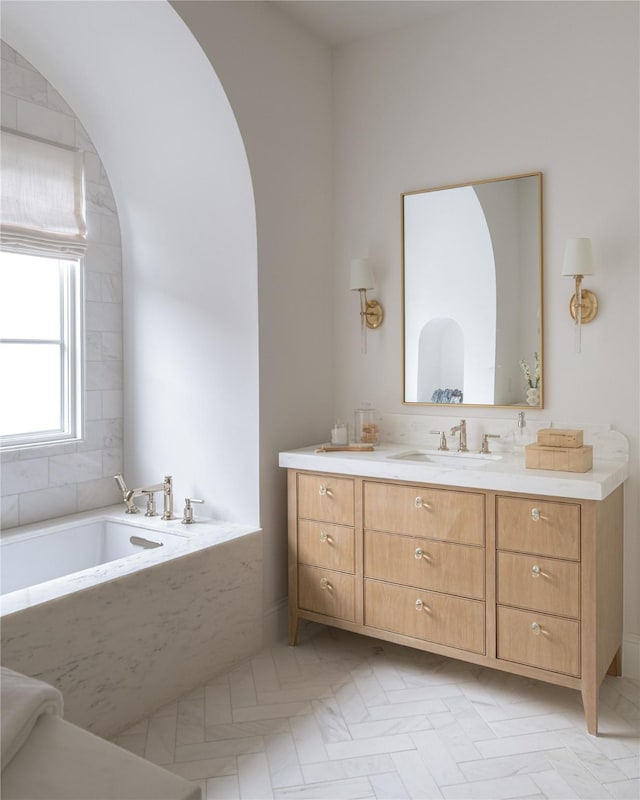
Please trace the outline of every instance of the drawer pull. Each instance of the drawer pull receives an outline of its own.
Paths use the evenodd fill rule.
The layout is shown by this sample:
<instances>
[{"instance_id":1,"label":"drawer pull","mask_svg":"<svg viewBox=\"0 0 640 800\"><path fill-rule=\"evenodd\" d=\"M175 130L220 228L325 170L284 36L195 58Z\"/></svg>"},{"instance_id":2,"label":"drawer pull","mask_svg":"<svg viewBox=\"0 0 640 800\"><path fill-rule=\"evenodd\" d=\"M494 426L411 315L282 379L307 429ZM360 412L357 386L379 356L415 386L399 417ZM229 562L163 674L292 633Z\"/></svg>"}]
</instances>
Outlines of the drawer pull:
<instances>
[{"instance_id":1,"label":"drawer pull","mask_svg":"<svg viewBox=\"0 0 640 800\"><path fill-rule=\"evenodd\" d=\"M326 542L330 539L329 538L328 534L324 531L322 531L319 537L321 542L325 543Z\"/></svg>"},{"instance_id":2,"label":"drawer pull","mask_svg":"<svg viewBox=\"0 0 640 800\"><path fill-rule=\"evenodd\" d=\"M320 585L323 590L331 590L332 588L331 584L327 578L323 577L320 581Z\"/></svg>"},{"instance_id":3,"label":"drawer pull","mask_svg":"<svg viewBox=\"0 0 640 800\"><path fill-rule=\"evenodd\" d=\"M541 516L540 512L537 508L533 508L531 511L531 517L533 521L539 521Z\"/></svg>"},{"instance_id":4,"label":"drawer pull","mask_svg":"<svg viewBox=\"0 0 640 800\"><path fill-rule=\"evenodd\" d=\"M417 599L415 603L415 608L418 612L423 610L427 612L429 612L429 607L423 603L423 601L419 599Z\"/></svg>"},{"instance_id":5,"label":"drawer pull","mask_svg":"<svg viewBox=\"0 0 640 800\"><path fill-rule=\"evenodd\" d=\"M533 622L531 625L531 629L534 634L536 635L540 635L541 631L541 627L538 622Z\"/></svg>"},{"instance_id":6,"label":"drawer pull","mask_svg":"<svg viewBox=\"0 0 640 800\"><path fill-rule=\"evenodd\" d=\"M537 565L533 565L532 568L531 573L532 571L532 577L539 577L541 574L541 568Z\"/></svg>"},{"instance_id":7,"label":"drawer pull","mask_svg":"<svg viewBox=\"0 0 640 800\"><path fill-rule=\"evenodd\" d=\"M322 496L330 495L332 494L331 490L327 485L323 484L321 484L319 488L319 495Z\"/></svg>"},{"instance_id":8,"label":"drawer pull","mask_svg":"<svg viewBox=\"0 0 640 800\"><path fill-rule=\"evenodd\" d=\"M415 508L428 508L428 502L424 501L422 497L418 496L415 499Z\"/></svg>"},{"instance_id":9,"label":"drawer pull","mask_svg":"<svg viewBox=\"0 0 640 800\"><path fill-rule=\"evenodd\" d=\"M414 558L418 560L423 558L424 554L424 551L420 548L416 548L414 555Z\"/></svg>"}]
</instances>

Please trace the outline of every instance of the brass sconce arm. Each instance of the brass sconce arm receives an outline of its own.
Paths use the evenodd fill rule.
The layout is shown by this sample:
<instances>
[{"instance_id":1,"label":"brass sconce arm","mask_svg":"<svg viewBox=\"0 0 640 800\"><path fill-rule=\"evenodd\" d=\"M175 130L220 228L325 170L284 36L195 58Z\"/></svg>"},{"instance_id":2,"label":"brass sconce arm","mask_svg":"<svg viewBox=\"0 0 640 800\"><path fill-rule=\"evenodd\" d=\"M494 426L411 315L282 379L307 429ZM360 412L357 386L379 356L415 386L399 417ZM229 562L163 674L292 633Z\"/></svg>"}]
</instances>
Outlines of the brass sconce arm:
<instances>
[{"instance_id":1,"label":"brass sconce arm","mask_svg":"<svg viewBox=\"0 0 640 800\"><path fill-rule=\"evenodd\" d=\"M384 319L384 312L380 303L376 300L368 300L366 293L367 289L359 289L360 297L360 313L362 322L370 329L375 329L381 326Z\"/></svg>"},{"instance_id":2,"label":"brass sconce arm","mask_svg":"<svg viewBox=\"0 0 640 800\"><path fill-rule=\"evenodd\" d=\"M583 275L575 275L575 292L571 298L569 306L570 313L573 320L585 324L590 322L596 317L598 310L598 300L596 296L592 291L582 288Z\"/></svg>"}]
</instances>

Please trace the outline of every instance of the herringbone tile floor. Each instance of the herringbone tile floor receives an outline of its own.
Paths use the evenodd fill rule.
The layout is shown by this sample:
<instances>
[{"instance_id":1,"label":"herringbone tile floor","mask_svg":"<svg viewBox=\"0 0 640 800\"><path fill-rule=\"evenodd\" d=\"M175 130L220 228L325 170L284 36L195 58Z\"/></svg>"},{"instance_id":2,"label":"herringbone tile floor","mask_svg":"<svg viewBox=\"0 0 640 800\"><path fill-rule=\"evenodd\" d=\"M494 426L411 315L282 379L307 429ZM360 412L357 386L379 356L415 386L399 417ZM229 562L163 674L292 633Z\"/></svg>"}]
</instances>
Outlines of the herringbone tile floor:
<instances>
[{"instance_id":1,"label":"herringbone tile floor","mask_svg":"<svg viewBox=\"0 0 640 800\"><path fill-rule=\"evenodd\" d=\"M580 694L573 691L333 629L301 623L300 644L294 649L281 642L137 724L117 738L117 743L176 773L200 783L205 800L314 798L319 800L469 798L635 798L640 798L640 683L621 678L606 678L600 693L600 737L586 735Z\"/></svg>"}]
</instances>

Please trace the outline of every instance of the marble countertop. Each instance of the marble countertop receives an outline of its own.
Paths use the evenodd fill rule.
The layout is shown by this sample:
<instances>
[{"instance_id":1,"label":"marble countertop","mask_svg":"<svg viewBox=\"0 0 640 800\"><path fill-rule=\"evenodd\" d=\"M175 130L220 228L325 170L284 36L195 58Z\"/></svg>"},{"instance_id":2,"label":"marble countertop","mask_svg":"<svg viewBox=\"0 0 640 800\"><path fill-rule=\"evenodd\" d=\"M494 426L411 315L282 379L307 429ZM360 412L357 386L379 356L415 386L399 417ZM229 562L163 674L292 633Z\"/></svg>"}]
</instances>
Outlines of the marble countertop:
<instances>
[{"instance_id":1,"label":"marble countertop","mask_svg":"<svg viewBox=\"0 0 640 800\"><path fill-rule=\"evenodd\" d=\"M315 452L319 445L283 452L279 456L279 465L284 468L433 484L445 486L514 492L576 499L603 500L629 477L628 455L624 454L600 458L595 454L593 469L585 473L527 469L525 465L524 452L495 454L487 461L469 459L463 464L452 465L456 453L440 454L436 451L404 444L385 443L376 445L373 452ZM408 460L398 460L397 456L413 451L424 452L434 457L433 462L419 462ZM438 455L449 455L446 463L438 463Z\"/></svg>"},{"instance_id":2,"label":"marble countertop","mask_svg":"<svg viewBox=\"0 0 640 800\"><path fill-rule=\"evenodd\" d=\"M8 543L24 537L32 536L34 532L45 532L98 520L108 520L132 527L142 536L152 536L154 531L174 534L176 542L160 549L150 549L92 567L33 586L2 595L0 599L1 616L11 614L45 602L49 602L72 592L88 589L163 562L183 557L195 552L259 531L259 527L225 521L201 518L191 525L182 525L180 517L170 521L163 521L160 517L148 518L143 515L126 515L123 504L113 506L14 528L2 534L2 541Z\"/></svg>"}]
</instances>

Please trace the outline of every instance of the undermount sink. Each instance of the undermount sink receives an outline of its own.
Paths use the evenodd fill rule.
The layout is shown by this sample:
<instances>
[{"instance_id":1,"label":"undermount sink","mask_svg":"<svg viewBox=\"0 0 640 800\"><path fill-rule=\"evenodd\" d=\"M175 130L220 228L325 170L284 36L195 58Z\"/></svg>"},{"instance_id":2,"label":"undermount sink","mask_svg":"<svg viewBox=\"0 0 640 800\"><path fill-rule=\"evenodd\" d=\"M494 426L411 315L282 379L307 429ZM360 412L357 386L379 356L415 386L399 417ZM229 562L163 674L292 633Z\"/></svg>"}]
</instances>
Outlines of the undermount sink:
<instances>
[{"instance_id":1,"label":"undermount sink","mask_svg":"<svg viewBox=\"0 0 640 800\"><path fill-rule=\"evenodd\" d=\"M410 461L421 463L431 463L435 465L457 467L479 467L500 460L503 456L494 454L475 453L451 451L423 450L413 450L388 456L389 460Z\"/></svg>"}]
</instances>

